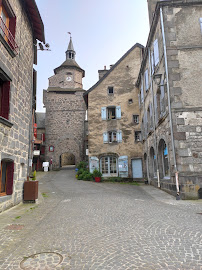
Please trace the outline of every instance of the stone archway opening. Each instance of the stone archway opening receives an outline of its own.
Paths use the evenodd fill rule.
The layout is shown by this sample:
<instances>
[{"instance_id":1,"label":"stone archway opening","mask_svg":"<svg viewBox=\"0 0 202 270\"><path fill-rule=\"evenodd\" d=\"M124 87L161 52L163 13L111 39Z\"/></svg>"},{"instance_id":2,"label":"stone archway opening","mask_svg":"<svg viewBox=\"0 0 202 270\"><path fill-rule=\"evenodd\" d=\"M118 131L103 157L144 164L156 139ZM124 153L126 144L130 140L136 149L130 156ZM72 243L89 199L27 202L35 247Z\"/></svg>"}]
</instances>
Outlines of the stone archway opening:
<instances>
[{"instance_id":1,"label":"stone archway opening","mask_svg":"<svg viewBox=\"0 0 202 270\"><path fill-rule=\"evenodd\" d=\"M71 153L66 152L68 153L63 153L60 157L60 167L71 166L75 166L76 164L75 165L75 160L76 160L74 155Z\"/></svg>"}]
</instances>

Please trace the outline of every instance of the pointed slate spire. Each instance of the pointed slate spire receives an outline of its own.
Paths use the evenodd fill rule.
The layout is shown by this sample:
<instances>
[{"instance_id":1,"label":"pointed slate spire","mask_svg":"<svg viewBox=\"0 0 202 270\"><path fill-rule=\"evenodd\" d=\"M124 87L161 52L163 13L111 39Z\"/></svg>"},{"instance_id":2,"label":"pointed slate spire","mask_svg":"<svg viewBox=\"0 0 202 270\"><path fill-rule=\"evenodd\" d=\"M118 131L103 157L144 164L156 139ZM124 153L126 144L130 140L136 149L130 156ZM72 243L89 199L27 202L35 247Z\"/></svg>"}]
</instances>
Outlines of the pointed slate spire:
<instances>
[{"instance_id":1,"label":"pointed slate spire","mask_svg":"<svg viewBox=\"0 0 202 270\"><path fill-rule=\"evenodd\" d=\"M72 37L70 37L70 39L67 51L66 52L66 60L69 59L73 59L74 61L76 53L73 46Z\"/></svg>"}]
</instances>

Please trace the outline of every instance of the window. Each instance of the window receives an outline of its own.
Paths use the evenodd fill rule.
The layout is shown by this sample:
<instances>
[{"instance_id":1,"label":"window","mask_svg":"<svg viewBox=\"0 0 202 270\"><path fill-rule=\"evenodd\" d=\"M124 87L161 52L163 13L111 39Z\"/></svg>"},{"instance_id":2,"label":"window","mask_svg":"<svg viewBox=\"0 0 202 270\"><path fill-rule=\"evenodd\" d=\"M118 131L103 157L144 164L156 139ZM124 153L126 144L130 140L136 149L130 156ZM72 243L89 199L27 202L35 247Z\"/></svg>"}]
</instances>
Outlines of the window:
<instances>
[{"instance_id":1,"label":"window","mask_svg":"<svg viewBox=\"0 0 202 270\"><path fill-rule=\"evenodd\" d=\"M133 99L129 99L128 102L128 104L132 104L133 103Z\"/></svg>"},{"instance_id":2,"label":"window","mask_svg":"<svg viewBox=\"0 0 202 270\"><path fill-rule=\"evenodd\" d=\"M145 90L148 91L149 87L149 81L148 72L148 68L145 72Z\"/></svg>"},{"instance_id":3,"label":"window","mask_svg":"<svg viewBox=\"0 0 202 270\"><path fill-rule=\"evenodd\" d=\"M112 106L110 107L102 107L101 110L101 114L102 120L108 120L121 119L121 107L119 106Z\"/></svg>"},{"instance_id":4,"label":"window","mask_svg":"<svg viewBox=\"0 0 202 270\"><path fill-rule=\"evenodd\" d=\"M159 51L158 44L158 40L157 38L154 42L153 47L154 45L154 64L156 67L159 62Z\"/></svg>"},{"instance_id":5,"label":"window","mask_svg":"<svg viewBox=\"0 0 202 270\"><path fill-rule=\"evenodd\" d=\"M105 176L117 176L117 158L114 156L104 156L106 157L102 157L100 163L101 171L104 177Z\"/></svg>"},{"instance_id":6,"label":"window","mask_svg":"<svg viewBox=\"0 0 202 270\"><path fill-rule=\"evenodd\" d=\"M143 83L142 81L141 88L141 103L145 102L144 101L144 92Z\"/></svg>"},{"instance_id":7,"label":"window","mask_svg":"<svg viewBox=\"0 0 202 270\"><path fill-rule=\"evenodd\" d=\"M135 124L139 124L139 115L133 115L133 123Z\"/></svg>"},{"instance_id":8,"label":"window","mask_svg":"<svg viewBox=\"0 0 202 270\"><path fill-rule=\"evenodd\" d=\"M16 18L10 6L8 6L7 1L0 1L1 2L0 7L0 34L1 36L6 42L15 54L17 54L18 47L15 41L16 20ZM2 2L6 4L5 5L3 4L2 3Z\"/></svg>"},{"instance_id":9,"label":"window","mask_svg":"<svg viewBox=\"0 0 202 270\"><path fill-rule=\"evenodd\" d=\"M141 140L141 131L135 131L135 142L140 142Z\"/></svg>"},{"instance_id":10,"label":"window","mask_svg":"<svg viewBox=\"0 0 202 270\"><path fill-rule=\"evenodd\" d=\"M116 108L114 107L110 107L112 108L108 108L107 113L107 118L108 120L115 119L116 119Z\"/></svg>"},{"instance_id":11,"label":"window","mask_svg":"<svg viewBox=\"0 0 202 270\"><path fill-rule=\"evenodd\" d=\"M109 132L104 132L103 135L103 142L106 143L112 143L116 142L121 143L122 141L122 131L107 131Z\"/></svg>"},{"instance_id":12,"label":"window","mask_svg":"<svg viewBox=\"0 0 202 270\"><path fill-rule=\"evenodd\" d=\"M108 94L114 94L114 88L110 86L108 88Z\"/></svg>"},{"instance_id":13,"label":"window","mask_svg":"<svg viewBox=\"0 0 202 270\"><path fill-rule=\"evenodd\" d=\"M3 160L1 161L0 180L0 196L11 195L12 195L13 191L13 179L14 167L14 163L13 161Z\"/></svg>"},{"instance_id":14,"label":"window","mask_svg":"<svg viewBox=\"0 0 202 270\"><path fill-rule=\"evenodd\" d=\"M199 19L200 21L201 35L202 33L202 18Z\"/></svg>"},{"instance_id":15,"label":"window","mask_svg":"<svg viewBox=\"0 0 202 270\"><path fill-rule=\"evenodd\" d=\"M9 116L9 105L10 89L10 81L2 81L0 78L0 116L3 117L8 120Z\"/></svg>"}]
</instances>

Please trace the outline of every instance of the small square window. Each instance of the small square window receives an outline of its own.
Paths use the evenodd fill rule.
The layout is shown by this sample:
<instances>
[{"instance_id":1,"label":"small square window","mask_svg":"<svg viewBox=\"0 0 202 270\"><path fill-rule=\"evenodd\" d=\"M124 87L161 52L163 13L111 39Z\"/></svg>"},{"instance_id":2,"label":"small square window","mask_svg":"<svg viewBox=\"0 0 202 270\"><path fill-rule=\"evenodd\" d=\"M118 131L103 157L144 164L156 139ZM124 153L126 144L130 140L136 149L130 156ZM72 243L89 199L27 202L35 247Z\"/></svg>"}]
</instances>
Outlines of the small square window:
<instances>
[{"instance_id":1,"label":"small square window","mask_svg":"<svg viewBox=\"0 0 202 270\"><path fill-rule=\"evenodd\" d=\"M133 99L129 99L128 102L128 104L132 104L133 103Z\"/></svg>"},{"instance_id":2,"label":"small square window","mask_svg":"<svg viewBox=\"0 0 202 270\"><path fill-rule=\"evenodd\" d=\"M141 131L135 131L135 142L140 142L141 140Z\"/></svg>"},{"instance_id":3,"label":"small square window","mask_svg":"<svg viewBox=\"0 0 202 270\"><path fill-rule=\"evenodd\" d=\"M139 115L133 115L133 123L135 124L139 124Z\"/></svg>"},{"instance_id":4,"label":"small square window","mask_svg":"<svg viewBox=\"0 0 202 270\"><path fill-rule=\"evenodd\" d=\"M114 94L114 88L110 86L109 88L108 86L108 94Z\"/></svg>"}]
</instances>

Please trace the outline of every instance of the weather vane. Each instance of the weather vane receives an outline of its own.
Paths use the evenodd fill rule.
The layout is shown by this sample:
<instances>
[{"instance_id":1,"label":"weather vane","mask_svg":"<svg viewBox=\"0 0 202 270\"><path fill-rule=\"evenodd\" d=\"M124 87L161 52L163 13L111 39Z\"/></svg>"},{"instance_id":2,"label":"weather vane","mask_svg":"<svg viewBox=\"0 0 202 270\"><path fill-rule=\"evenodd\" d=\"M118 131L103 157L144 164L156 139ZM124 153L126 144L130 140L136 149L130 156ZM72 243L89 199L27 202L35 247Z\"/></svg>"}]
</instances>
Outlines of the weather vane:
<instances>
[{"instance_id":1,"label":"weather vane","mask_svg":"<svg viewBox=\"0 0 202 270\"><path fill-rule=\"evenodd\" d=\"M71 39L71 32L68 32L68 33L70 36Z\"/></svg>"}]
</instances>

